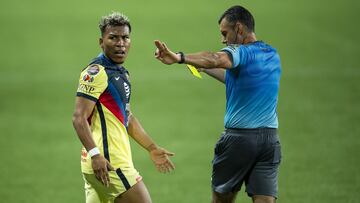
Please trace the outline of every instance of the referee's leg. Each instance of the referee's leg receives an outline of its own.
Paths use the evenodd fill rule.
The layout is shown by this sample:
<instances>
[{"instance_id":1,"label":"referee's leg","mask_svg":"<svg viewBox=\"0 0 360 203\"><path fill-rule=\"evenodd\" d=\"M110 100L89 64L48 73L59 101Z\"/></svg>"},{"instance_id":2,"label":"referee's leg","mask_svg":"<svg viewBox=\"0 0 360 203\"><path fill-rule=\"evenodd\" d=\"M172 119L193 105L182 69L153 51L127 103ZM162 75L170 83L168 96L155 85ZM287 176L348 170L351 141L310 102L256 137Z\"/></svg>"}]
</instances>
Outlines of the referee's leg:
<instances>
[{"instance_id":1,"label":"referee's leg","mask_svg":"<svg viewBox=\"0 0 360 203\"><path fill-rule=\"evenodd\" d=\"M236 198L237 192L233 193L234 192L224 193L220 193L213 191L212 198L212 203L234 203Z\"/></svg>"},{"instance_id":2,"label":"referee's leg","mask_svg":"<svg viewBox=\"0 0 360 203\"><path fill-rule=\"evenodd\" d=\"M257 195L253 195L252 197L253 203L275 203L276 201L276 199L275 198L271 196Z\"/></svg>"}]
</instances>

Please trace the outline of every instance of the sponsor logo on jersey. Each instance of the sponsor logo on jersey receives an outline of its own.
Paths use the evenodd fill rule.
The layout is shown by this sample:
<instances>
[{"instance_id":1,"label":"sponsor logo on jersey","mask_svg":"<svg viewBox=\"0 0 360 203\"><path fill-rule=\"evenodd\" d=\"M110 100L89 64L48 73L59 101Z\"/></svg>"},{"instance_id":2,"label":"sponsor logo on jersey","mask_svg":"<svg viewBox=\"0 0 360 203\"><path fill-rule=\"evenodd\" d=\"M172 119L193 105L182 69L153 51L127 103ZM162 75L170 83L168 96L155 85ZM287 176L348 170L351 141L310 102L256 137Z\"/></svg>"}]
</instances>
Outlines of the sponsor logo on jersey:
<instances>
[{"instance_id":1,"label":"sponsor logo on jersey","mask_svg":"<svg viewBox=\"0 0 360 203\"><path fill-rule=\"evenodd\" d=\"M126 95L126 98L129 99L130 93L130 89L129 85L125 82L123 83Z\"/></svg>"},{"instance_id":2,"label":"sponsor logo on jersey","mask_svg":"<svg viewBox=\"0 0 360 203\"><path fill-rule=\"evenodd\" d=\"M87 71L88 74L92 76L96 75L97 74L98 74L100 69L98 65L94 64L90 66L89 67Z\"/></svg>"},{"instance_id":3,"label":"sponsor logo on jersey","mask_svg":"<svg viewBox=\"0 0 360 203\"><path fill-rule=\"evenodd\" d=\"M93 82L94 81L94 77L89 75L90 74L85 74L83 77L83 81L88 82Z\"/></svg>"},{"instance_id":4,"label":"sponsor logo on jersey","mask_svg":"<svg viewBox=\"0 0 360 203\"><path fill-rule=\"evenodd\" d=\"M81 160L82 162L86 162L87 160L87 152L85 148L82 148L81 155Z\"/></svg>"},{"instance_id":5,"label":"sponsor logo on jersey","mask_svg":"<svg viewBox=\"0 0 360 203\"><path fill-rule=\"evenodd\" d=\"M79 84L78 90L79 92L92 93L95 89L94 87L84 84Z\"/></svg>"}]
</instances>

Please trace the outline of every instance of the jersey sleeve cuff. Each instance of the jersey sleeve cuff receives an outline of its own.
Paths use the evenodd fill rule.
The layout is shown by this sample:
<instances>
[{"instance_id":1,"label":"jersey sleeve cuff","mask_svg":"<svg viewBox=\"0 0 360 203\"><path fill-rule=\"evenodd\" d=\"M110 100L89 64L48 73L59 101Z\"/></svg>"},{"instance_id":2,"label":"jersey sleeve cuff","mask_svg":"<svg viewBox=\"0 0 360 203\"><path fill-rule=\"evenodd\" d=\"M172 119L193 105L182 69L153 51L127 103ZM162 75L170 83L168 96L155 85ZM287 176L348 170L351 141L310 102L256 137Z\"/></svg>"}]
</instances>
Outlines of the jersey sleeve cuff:
<instances>
[{"instance_id":1,"label":"jersey sleeve cuff","mask_svg":"<svg viewBox=\"0 0 360 203\"><path fill-rule=\"evenodd\" d=\"M232 66L234 63L233 56L231 52L229 50L223 49L224 50L220 50L226 53L230 59L232 63ZM235 66L233 66L233 67L234 67Z\"/></svg>"},{"instance_id":2,"label":"jersey sleeve cuff","mask_svg":"<svg viewBox=\"0 0 360 203\"><path fill-rule=\"evenodd\" d=\"M78 93L77 91L76 96L83 97L85 98L93 101L96 102L98 101L98 99L92 96L79 92Z\"/></svg>"}]
</instances>

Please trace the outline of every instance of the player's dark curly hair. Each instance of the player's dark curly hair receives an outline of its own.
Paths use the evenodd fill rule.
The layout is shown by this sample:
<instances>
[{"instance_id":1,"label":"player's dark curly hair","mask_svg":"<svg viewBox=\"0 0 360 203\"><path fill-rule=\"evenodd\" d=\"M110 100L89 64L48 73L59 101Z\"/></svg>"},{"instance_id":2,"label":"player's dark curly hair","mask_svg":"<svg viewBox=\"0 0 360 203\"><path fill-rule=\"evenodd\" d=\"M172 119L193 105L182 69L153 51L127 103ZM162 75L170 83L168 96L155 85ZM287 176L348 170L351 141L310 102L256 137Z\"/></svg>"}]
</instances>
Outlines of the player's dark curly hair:
<instances>
[{"instance_id":1,"label":"player's dark curly hair","mask_svg":"<svg viewBox=\"0 0 360 203\"><path fill-rule=\"evenodd\" d=\"M102 17L99 23L99 27L101 32L101 35L103 35L105 31L108 26L114 27L115 26L128 26L129 30L130 33L131 31L131 27L129 18L123 14L118 12L112 12L111 14Z\"/></svg>"},{"instance_id":2,"label":"player's dark curly hair","mask_svg":"<svg viewBox=\"0 0 360 203\"><path fill-rule=\"evenodd\" d=\"M251 13L245 8L241 6L237 5L231 7L223 13L219 19L218 23L220 24L223 19L226 18L227 21L231 23L234 23L239 22L246 26L248 30L248 31L253 32L255 31L255 22L253 17Z\"/></svg>"}]
</instances>

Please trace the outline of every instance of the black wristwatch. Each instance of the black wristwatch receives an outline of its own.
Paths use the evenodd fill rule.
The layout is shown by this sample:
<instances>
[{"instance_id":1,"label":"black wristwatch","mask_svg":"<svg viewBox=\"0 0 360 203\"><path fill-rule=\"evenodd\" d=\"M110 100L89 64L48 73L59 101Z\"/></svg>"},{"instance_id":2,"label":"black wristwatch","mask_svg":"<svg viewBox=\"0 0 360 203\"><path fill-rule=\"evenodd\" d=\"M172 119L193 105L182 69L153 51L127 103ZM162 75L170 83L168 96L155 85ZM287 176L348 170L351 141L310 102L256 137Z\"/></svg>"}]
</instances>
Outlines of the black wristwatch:
<instances>
[{"instance_id":1,"label":"black wristwatch","mask_svg":"<svg viewBox=\"0 0 360 203\"><path fill-rule=\"evenodd\" d=\"M181 52L177 52L177 54L180 54L180 62L179 60L178 64L183 64L185 61L185 57L184 53L180 51Z\"/></svg>"}]
</instances>

